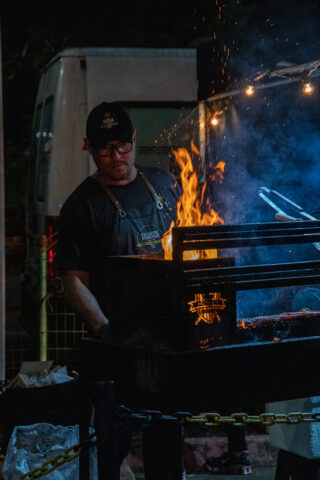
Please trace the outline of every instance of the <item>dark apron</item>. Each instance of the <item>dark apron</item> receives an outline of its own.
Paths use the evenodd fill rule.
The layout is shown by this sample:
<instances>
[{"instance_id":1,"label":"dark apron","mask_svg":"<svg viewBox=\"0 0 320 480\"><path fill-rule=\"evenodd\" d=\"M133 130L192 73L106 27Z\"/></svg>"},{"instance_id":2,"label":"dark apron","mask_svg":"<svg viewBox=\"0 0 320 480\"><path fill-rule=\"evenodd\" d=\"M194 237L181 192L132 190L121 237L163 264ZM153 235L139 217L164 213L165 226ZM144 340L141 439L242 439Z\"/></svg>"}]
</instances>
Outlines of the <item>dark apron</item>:
<instances>
[{"instance_id":1,"label":"dark apron","mask_svg":"<svg viewBox=\"0 0 320 480\"><path fill-rule=\"evenodd\" d=\"M108 270L108 257L112 256L129 255L152 254L160 253L163 251L161 241L162 236L169 228L172 222L176 217L176 205L170 205L166 200L162 202L149 181L141 170L137 170L140 175L154 200L141 208L130 208L125 211L122 207L109 187L103 186L105 192L113 204L115 209L112 221L102 241L104 248L104 258L98 258L93 272L91 276L91 283L90 287L97 299L104 313L108 316L108 285L111 280Z\"/></svg>"},{"instance_id":2,"label":"dark apron","mask_svg":"<svg viewBox=\"0 0 320 480\"><path fill-rule=\"evenodd\" d=\"M175 205L171 206L166 203L162 203L151 183L142 171L138 169L138 172L152 196L153 202L141 208L130 208L125 211L120 204L111 190L108 186L103 186L105 192L115 207L115 213L112 227L113 233L109 236L107 252L107 256L122 255L130 255L156 253L162 252L161 239L163 235L169 228L171 223L175 218Z\"/></svg>"}]
</instances>

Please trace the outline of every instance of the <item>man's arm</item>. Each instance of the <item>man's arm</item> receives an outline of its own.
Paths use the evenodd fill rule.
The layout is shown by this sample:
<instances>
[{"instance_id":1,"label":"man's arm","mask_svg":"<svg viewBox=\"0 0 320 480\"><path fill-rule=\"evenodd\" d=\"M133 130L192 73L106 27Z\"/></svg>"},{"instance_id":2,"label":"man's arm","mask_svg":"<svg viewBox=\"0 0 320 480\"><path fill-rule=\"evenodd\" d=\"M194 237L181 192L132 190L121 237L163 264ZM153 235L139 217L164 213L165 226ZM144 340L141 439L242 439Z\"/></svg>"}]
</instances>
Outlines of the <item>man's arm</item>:
<instances>
[{"instance_id":1,"label":"man's arm","mask_svg":"<svg viewBox=\"0 0 320 480\"><path fill-rule=\"evenodd\" d=\"M97 334L101 328L109 324L108 320L102 311L95 297L89 289L90 276L89 272L76 270L67 270L62 275L62 279L65 291L67 302L86 324L91 331Z\"/></svg>"}]
</instances>

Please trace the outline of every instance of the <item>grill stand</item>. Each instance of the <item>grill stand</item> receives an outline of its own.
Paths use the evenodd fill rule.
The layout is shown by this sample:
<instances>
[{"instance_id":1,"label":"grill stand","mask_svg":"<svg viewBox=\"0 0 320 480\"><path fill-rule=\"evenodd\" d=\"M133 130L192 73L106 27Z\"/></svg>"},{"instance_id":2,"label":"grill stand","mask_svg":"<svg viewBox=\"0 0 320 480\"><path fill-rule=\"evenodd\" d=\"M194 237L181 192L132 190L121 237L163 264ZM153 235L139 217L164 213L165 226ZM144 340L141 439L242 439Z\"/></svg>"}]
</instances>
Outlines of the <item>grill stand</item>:
<instances>
[{"instance_id":1,"label":"grill stand","mask_svg":"<svg viewBox=\"0 0 320 480\"><path fill-rule=\"evenodd\" d=\"M120 476L119 454L118 450L119 446L116 419L116 406L113 381L99 381L91 383L91 386L87 383L82 382L81 395L80 444L87 439L89 435L90 417L89 413L92 406L94 410L94 424L97 440L98 480L119 480ZM80 455L80 480L90 480L89 457L89 449L82 449Z\"/></svg>"},{"instance_id":2,"label":"grill stand","mask_svg":"<svg viewBox=\"0 0 320 480\"><path fill-rule=\"evenodd\" d=\"M137 398L146 393L148 398L159 401L159 393L164 394L168 408L173 405L180 405L185 399L194 401L193 406L200 409L209 399L210 403L215 398L218 403L237 393L243 394L241 382L249 376L250 384L247 393L258 398L264 397L266 384L270 387L270 398L264 398L270 401L273 395L283 400L285 395L291 397L302 390L306 396L320 391L315 376L320 361L319 352L320 337L289 340L277 345L268 343L228 348L214 348L203 352L193 351L167 354L163 352L141 351L122 346L105 345L98 341L84 341L81 364L83 379L88 379L91 384L96 380L113 379L120 385L124 372L120 365L127 356L126 369L132 368L132 380L138 381ZM279 245L320 242L320 222L300 222L298 226L289 223L280 225L276 224L246 225L197 228L193 227L173 229L173 264L183 265L183 251L208 248L235 248L268 245ZM185 286L205 287L209 288L221 286L238 290L282 286L312 284L320 280L320 261L284 264L244 267L227 267L221 270L217 269L206 277L206 272L198 278L193 272L187 273ZM98 388L98 397L92 396L96 411L96 423L98 443L99 479L105 478L105 472L109 472L108 480L119 480L118 456L116 452L117 438L113 382L103 380ZM182 472L179 430L181 424L177 423L172 440L178 444L174 457L177 480L182 480ZM242 363L251 367L251 378L248 372L236 372L241 362L231 362L244 354L253 357L253 350L262 355L260 365L255 354L251 362ZM82 440L88 436L88 423L89 398L85 394L81 399L84 414L81 429ZM200 374L207 371L211 365L221 365L209 387ZM155 371L158 375L158 382L154 384L149 382L139 383L140 374L144 373L145 379L154 380L154 374L149 379L148 374ZM88 480L88 470L83 470L88 463L85 458L80 467L80 480ZM288 369L288 362L275 362L276 359L287 359L286 352L295 358ZM264 370L271 371L272 375L262 376ZM126 399L132 398L132 388L128 398L122 390ZM297 366L293 376L292 372L293 363ZM217 356L222 362L212 362ZM232 385L230 392L224 387ZM181 374L187 371L189 376ZM134 374L140 372L135 379Z\"/></svg>"},{"instance_id":3,"label":"grill stand","mask_svg":"<svg viewBox=\"0 0 320 480\"><path fill-rule=\"evenodd\" d=\"M124 427L119 426L118 406L115 399L114 381L95 381L90 387L88 382L82 382L81 395L80 443L86 440L89 435L89 418L90 404L94 411L94 424L97 440L98 480L120 480L120 466L122 459L126 456L130 443L130 431ZM152 419L144 434L144 468L146 480L163 480L166 471L170 471L171 476L176 480L183 480L183 419L167 415ZM80 455L80 480L90 480L89 455L89 449L82 449ZM133 423L130 414L127 414L127 426L131 427Z\"/></svg>"},{"instance_id":4,"label":"grill stand","mask_svg":"<svg viewBox=\"0 0 320 480\"><path fill-rule=\"evenodd\" d=\"M307 478L310 480L318 480L320 477L320 459L310 459L302 457L287 451L280 450L278 454L276 472L275 480L301 480Z\"/></svg>"}]
</instances>

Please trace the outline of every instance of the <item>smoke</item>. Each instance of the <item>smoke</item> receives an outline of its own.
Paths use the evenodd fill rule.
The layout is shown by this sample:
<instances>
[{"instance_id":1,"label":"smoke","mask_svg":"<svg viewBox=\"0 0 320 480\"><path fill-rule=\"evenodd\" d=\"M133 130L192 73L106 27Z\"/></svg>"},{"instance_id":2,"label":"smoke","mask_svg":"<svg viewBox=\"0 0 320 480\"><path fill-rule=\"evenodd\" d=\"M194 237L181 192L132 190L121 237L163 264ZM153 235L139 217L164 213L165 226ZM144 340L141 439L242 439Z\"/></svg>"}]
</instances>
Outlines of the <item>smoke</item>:
<instances>
[{"instance_id":1,"label":"smoke","mask_svg":"<svg viewBox=\"0 0 320 480\"><path fill-rule=\"evenodd\" d=\"M258 188L264 186L278 191L300 205L309 213L320 212L320 121L318 113L320 90L320 79L314 79L315 93L309 97L302 94L300 81L263 89L256 89L256 94L249 98L243 94L244 87L260 75L288 65L311 62L320 56L311 32L317 32L313 18L305 16L304 30L291 32L288 25L279 24L273 27L271 18L264 29L254 28L238 42L239 49L230 56L229 69L232 80L230 90L239 89L242 93L208 104L211 112L224 111L219 126L210 129L207 156L208 166L220 160L226 163L224 181L222 185L211 183L208 188L211 200L224 220L228 224L274 222L274 211L256 195ZM290 309L294 297L299 288L294 287L241 292L237 294L238 316L249 316L273 314ZM311 244L237 249L227 253L235 256L237 265L250 265L319 259L319 253ZM286 203L276 202L290 215L297 216ZM271 36L266 30L275 28Z\"/></svg>"},{"instance_id":2,"label":"smoke","mask_svg":"<svg viewBox=\"0 0 320 480\"><path fill-rule=\"evenodd\" d=\"M207 119L218 111L219 125L211 126L207 120L206 147L207 196L212 206L224 220L225 224L275 222L275 212L257 194L258 188L264 186L276 190L304 208L308 213L320 212L320 121L318 110L320 91L320 77L314 78L315 92L311 97L302 94L300 81L256 90L256 94L249 98L243 94L243 87L259 76L290 65L312 62L319 58L318 21L314 6L291 1L288 9L283 7L283 2L278 2L279 12L268 12L266 8L262 9L246 22L240 23L237 38L232 44L227 74L230 78L229 91L240 90L238 94L215 101L207 101ZM319 253L311 244L234 249L227 252L222 250L218 254L235 256L237 265L250 265L319 259ZM296 288L238 292L238 313L244 316L271 314L290 309L291 302L296 292ZM199 116L196 108L187 127L184 123L185 138L192 139L198 144ZM224 182L214 182L210 173L219 160L225 162ZM281 207L290 215L297 216L287 205L282 203ZM277 2L270 2L274 8Z\"/></svg>"}]
</instances>

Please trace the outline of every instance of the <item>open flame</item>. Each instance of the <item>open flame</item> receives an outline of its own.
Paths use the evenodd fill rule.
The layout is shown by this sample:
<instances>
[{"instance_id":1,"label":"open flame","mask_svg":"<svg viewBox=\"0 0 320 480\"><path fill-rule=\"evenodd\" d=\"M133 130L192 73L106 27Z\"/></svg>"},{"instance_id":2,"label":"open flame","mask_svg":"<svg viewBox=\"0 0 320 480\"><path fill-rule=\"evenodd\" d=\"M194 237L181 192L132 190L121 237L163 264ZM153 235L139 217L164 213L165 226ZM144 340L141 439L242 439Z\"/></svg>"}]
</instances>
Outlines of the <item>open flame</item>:
<instances>
[{"instance_id":1,"label":"open flame","mask_svg":"<svg viewBox=\"0 0 320 480\"><path fill-rule=\"evenodd\" d=\"M197 176L193 166L191 154L186 149L181 148L173 152L177 162L181 169L181 179L183 192L177 204L177 218L176 222L172 222L169 229L164 235L162 239L162 244L165 254L165 259L172 259L172 229L174 226L183 227L188 226L211 225L217 223L223 223L223 221L215 211L209 206L209 199L207 199L206 212L203 211L204 194L207 186L206 182L199 193L199 185ZM192 260L204 258L217 258L217 249L212 250L190 251L183 252L183 260ZM217 180L221 181L224 170L224 162L218 162L215 168L217 175ZM199 155L200 153L196 146L191 141L191 150L194 155Z\"/></svg>"}]
</instances>

